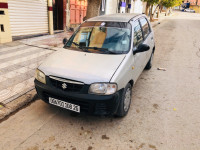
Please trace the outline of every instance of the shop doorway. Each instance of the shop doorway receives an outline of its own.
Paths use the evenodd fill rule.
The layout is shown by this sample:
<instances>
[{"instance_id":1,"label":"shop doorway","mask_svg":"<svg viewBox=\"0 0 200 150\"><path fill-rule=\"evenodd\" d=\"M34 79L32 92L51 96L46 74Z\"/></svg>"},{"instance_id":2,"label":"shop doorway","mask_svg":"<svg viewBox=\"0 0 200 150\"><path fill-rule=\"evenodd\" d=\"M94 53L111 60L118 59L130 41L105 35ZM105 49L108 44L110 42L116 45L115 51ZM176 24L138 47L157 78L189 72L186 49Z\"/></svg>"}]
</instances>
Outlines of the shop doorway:
<instances>
[{"instance_id":1,"label":"shop doorway","mask_svg":"<svg viewBox=\"0 0 200 150\"><path fill-rule=\"evenodd\" d=\"M53 0L53 20L54 30L64 30L66 26L66 0Z\"/></svg>"}]
</instances>

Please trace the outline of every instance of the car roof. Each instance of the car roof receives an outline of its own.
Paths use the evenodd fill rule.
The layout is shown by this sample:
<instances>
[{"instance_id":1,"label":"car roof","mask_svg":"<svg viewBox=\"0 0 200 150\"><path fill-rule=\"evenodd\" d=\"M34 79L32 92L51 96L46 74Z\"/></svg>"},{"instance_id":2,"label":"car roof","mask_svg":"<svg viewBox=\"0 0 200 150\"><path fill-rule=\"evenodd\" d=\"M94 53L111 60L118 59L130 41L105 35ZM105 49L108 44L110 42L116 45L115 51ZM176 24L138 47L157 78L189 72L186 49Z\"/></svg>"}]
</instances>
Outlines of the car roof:
<instances>
[{"instance_id":1,"label":"car roof","mask_svg":"<svg viewBox=\"0 0 200 150\"><path fill-rule=\"evenodd\" d=\"M105 15L99 16L88 19L87 21L106 21L121 22L129 22L132 18L140 16L144 16L143 14L131 13L117 13L119 14L115 14Z\"/></svg>"}]
</instances>

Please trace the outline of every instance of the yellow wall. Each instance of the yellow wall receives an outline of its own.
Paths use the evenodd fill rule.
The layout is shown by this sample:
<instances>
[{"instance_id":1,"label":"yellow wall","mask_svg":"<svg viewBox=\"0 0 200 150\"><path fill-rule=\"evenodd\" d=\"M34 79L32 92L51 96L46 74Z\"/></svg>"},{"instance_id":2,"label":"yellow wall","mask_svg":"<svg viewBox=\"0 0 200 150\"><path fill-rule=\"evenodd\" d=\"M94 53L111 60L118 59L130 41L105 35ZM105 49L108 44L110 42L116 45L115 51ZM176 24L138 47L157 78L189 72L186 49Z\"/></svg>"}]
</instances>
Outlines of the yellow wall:
<instances>
[{"instance_id":1,"label":"yellow wall","mask_svg":"<svg viewBox=\"0 0 200 150\"><path fill-rule=\"evenodd\" d=\"M200 13L200 6L192 6L191 4L190 8L194 10L195 10L196 13Z\"/></svg>"},{"instance_id":2,"label":"yellow wall","mask_svg":"<svg viewBox=\"0 0 200 150\"><path fill-rule=\"evenodd\" d=\"M0 8L0 11L4 11L4 15L0 15L0 25L3 25L4 27L4 32L1 31L1 28L0 31L0 43L12 42L10 41L12 41L11 30L10 26L9 13L7 8ZM0 3L7 3L7 0L0 0Z\"/></svg>"}]
</instances>

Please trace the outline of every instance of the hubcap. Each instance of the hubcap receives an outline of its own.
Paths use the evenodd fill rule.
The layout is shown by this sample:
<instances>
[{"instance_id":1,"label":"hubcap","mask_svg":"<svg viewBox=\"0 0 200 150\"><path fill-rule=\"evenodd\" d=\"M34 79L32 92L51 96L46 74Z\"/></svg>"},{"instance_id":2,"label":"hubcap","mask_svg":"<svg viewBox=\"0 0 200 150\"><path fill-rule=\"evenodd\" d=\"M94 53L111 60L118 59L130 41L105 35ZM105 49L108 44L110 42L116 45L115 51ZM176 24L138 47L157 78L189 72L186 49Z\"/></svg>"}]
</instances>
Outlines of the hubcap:
<instances>
[{"instance_id":1,"label":"hubcap","mask_svg":"<svg viewBox=\"0 0 200 150\"><path fill-rule=\"evenodd\" d=\"M124 104L124 111L127 112L129 108L131 100L131 90L129 87L126 91L125 95Z\"/></svg>"}]
</instances>

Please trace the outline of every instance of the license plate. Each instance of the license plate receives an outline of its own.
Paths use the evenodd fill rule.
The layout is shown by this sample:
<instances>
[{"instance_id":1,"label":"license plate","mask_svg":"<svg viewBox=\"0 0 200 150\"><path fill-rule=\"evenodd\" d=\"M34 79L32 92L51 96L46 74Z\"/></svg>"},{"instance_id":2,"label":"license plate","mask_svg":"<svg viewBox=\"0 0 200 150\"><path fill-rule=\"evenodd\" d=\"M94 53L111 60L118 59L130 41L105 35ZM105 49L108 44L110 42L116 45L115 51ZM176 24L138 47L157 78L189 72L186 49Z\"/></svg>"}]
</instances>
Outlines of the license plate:
<instances>
[{"instance_id":1,"label":"license plate","mask_svg":"<svg viewBox=\"0 0 200 150\"><path fill-rule=\"evenodd\" d=\"M49 97L49 102L50 104L55 105L59 107L60 107L73 111L80 113L80 106L66 102L53 98Z\"/></svg>"}]
</instances>

